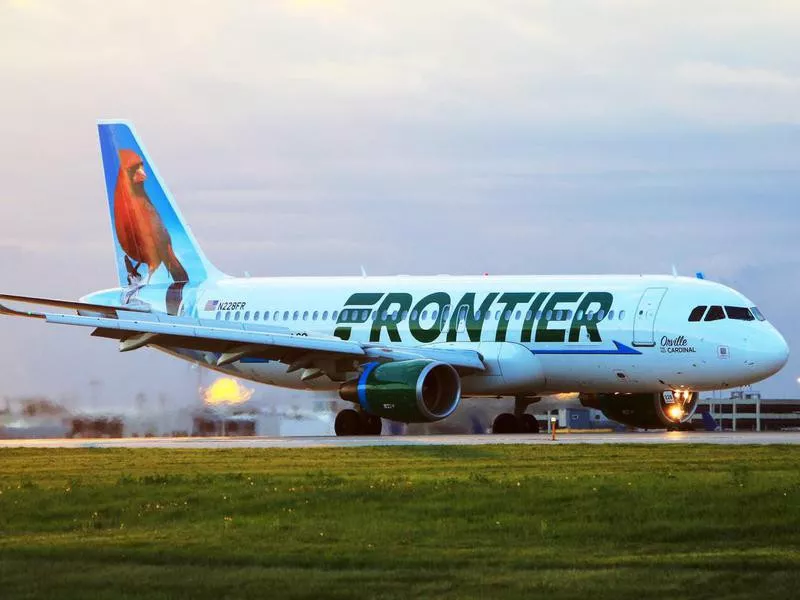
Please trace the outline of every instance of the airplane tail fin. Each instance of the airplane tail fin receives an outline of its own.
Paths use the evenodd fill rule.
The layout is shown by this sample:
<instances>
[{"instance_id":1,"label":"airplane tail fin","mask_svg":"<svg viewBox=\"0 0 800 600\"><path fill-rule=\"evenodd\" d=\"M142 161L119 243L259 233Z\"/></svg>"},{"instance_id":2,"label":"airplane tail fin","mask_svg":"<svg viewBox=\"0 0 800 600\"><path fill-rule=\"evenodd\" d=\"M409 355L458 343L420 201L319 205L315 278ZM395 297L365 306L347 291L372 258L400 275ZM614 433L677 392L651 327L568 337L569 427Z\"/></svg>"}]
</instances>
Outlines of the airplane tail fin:
<instances>
[{"instance_id":1,"label":"airplane tail fin","mask_svg":"<svg viewBox=\"0 0 800 600\"><path fill-rule=\"evenodd\" d=\"M101 151L113 233L120 287L126 288L150 284L169 285L195 283L223 275L208 260L192 235L171 195L164 185L154 164L129 123L122 121L105 121L98 124Z\"/></svg>"}]
</instances>

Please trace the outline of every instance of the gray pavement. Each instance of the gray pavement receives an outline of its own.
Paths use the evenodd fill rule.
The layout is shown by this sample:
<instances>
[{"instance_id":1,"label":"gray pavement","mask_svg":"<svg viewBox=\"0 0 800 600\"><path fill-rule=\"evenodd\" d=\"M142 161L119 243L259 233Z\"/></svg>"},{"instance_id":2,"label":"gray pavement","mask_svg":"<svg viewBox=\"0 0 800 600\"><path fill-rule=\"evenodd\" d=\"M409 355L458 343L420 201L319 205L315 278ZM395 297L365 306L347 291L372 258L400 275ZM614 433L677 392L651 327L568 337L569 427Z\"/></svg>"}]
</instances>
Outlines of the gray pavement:
<instances>
[{"instance_id":1,"label":"gray pavement","mask_svg":"<svg viewBox=\"0 0 800 600\"><path fill-rule=\"evenodd\" d=\"M556 442L552 441L549 434L527 435L448 435L357 437L254 437L232 438L131 438L109 439L38 439L0 440L0 448L201 448L205 449L244 448L297 448L440 445L445 446L493 444L538 444L542 445L565 444L722 444L742 445L800 444L800 432L644 432L640 433L578 433L558 434Z\"/></svg>"}]
</instances>

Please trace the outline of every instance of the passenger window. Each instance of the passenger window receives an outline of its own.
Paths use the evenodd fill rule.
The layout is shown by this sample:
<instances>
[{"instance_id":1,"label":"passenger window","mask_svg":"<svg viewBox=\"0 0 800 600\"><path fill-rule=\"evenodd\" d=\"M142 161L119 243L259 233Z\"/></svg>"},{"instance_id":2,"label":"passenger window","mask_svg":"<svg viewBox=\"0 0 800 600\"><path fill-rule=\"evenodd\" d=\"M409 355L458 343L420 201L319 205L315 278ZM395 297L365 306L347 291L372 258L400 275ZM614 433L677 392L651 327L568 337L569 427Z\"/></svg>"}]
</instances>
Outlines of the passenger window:
<instances>
[{"instance_id":1,"label":"passenger window","mask_svg":"<svg viewBox=\"0 0 800 600\"><path fill-rule=\"evenodd\" d=\"M533 312L530 310L528 310L526 314L526 319L527 321L531 321L533 318Z\"/></svg>"},{"instance_id":2,"label":"passenger window","mask_svg":"<svg viewBox=\"0 0 800 600\"><path fill-rule=\"evenodd\" d=\"M331 318L333 321L337 321L338 313L338 311L333 311Z\"/></svg>"},{"instance_id":3,"label":"passenger window","mask_svg":"<svg viewBox=\"0 0 800 600\"><path fill-rule=\"evenodd\" d=\"M385 321L388 319L388 312L384 310L381 315L382 320Z\"/></svg>"},{"instance_id":4,"label":"passenger window","mask_svg":"<svg viewBox=\"0 0 800 600\"><path fill-rule=\"evenodd\" d=\"M546 314L546 319L549 321L551 321L553 316L553 313L550 309Z\"/></svg>"},{"instance_id":5,"label":"passenger window","mask_svg":"<svg viewBox=\"0 0 800 600\"><path fill-rule=\"evenodd\" d=\"M608 320L613 320L614 318L614 312L613 310L609 310L609 312L607 316Z\"/></svg>"},{"instance_id":6,"label":"passenger window","mask_svg":"<svg viewBox=\"0 0 800 600\"><path fill-rule=\"evenodd\" d=\"M225 320L228 321L230 320L231 314L229 311L225 313Z\"/></svg>"},{"instance_id":7,"label":"passenger window","mask_svg":"<svg viewBox=\"0 0 800 600\"><path fill-rule=\"evenodd\" d=\"M480 321L482 314L480 310L476 310L475 315L475 319Z\"/></svg>"},{"instance_id":8,"label":"passenger window","mask_svg":"<svg viewBox=\"0 0 800 600\"><path fill-rule=\"evenodd\" d=\"M319 312L318 311L314 311L312 316L312 320L315 321L317 321L319 316Z\"/></svg>"},{"instance_id":9,"label":"passenger window","mask_svg":"<svg viewBox=\"0 0 800 600\"><path fill-rule=\"evenodd\" d=\"M495 312L495 320L499 321L500 319L501 312L502 311L498 310L496 311Z\"/></svg>"},{"instance_id":10,"label":"passenger window","mask_svg":"<svg viewBox=\"0 0 800 600\"><path fill-rule=\"evenodd\" d=\"M303 321L307 321L308 319L309 313L308 311L304 311L302 317Z\"/></svg>"},{"instance_id":11,"label":"passenger window","mask_svg":"<svg viewBox=\"0 0 800 600\"><path fill-rule=\"evenodd\" d=\"M323 311L322 316L322 320L325 321L327 320L328 316L328 311Z\"/></svg>"},{"instance_id":12,"label":"passenger window","mask_svg":"<svg viewBox=\"0 0 800 600\"><path fill-rule=\"evenodd\" d=\"M423 310L421 316L421 320L426 320L427 318L427 310Z\"/></svg>"},{"instance_id":13,"label":"passenger window","mask_svg":"<svg viewBox=\"0 0 800 600\"><path fill-rule=\"evenodd\" d=\"M450 313L450 307L451 306L447 305L443 308L442 313L442 320L443 322L447 321L448 318Z\"/></svg>"},{"instance_id":14,"label":"passenger window","mask_svg":"<svg viewBox=\"0 0 800 600\"><path fill-rule=\"evenodd\" d=\"M705 313L707 306L703 305L702 306L698 306L693 309L690 314L688 321L691 322L698 322L702 320L702 318Z\"/></svg>"},{"instance_id":15,"label":"passenger window","mask_svg":"<svg viewBox=\"0 0 800 600\"><path fill-rule=\"evenodd\" d=\"M578 310L576 314L576 319L582 322L584 314L582 310Z\"/></svg>"},{"instance_id":16,"label":"passenger window","mask_svg":"<svg viewBox=\"0 0 800 600\"><path fill-rule=\"evenodd\" d=\"M405 312L404 310L401 316L401 320L403 321L407 320L408 316L408 311L406 310Z\"/></svg>"},{"instance_id":17,"label":"passenger window","mask_svg":"<svg viewBox=\"0 0 800 600\"><path fill-rule=\"evenodd\" d=\"M298 320L299 316L299 311L294 311L293 315L293 319L294 321Z\"/></svg>"},{"instance_id":18,"label":"passenger window","mask_svg":"<svg viewBox=\"0 0 800 600\"><path fill-rule=\"evenodd\" d=\"M592 311L587 311L586 316L586 320L588 321L592 321L594 317L594 312Z\"/></svg>"},{"instance_id":19,"label":"passenger window","mask_svg":"<svg viewBox=\"0 0 800 600\"><path fill-rule=\"evenodd\" d=\"M244 314L244 319L245 321L249 321L250 316L250 312L248 311L247 310Z\"/></svg>"},{"instance_id":20,"label":"passenger window","mask_svg":"<svg viewBox=\"0 0 800 600\"><path fill-rule=\"evenodd\" d=\"M216 314L216 320L221 320L222 316L222 314L219 310Z\"/></svg>"},{"instance_id":21,"label":"passenger window","mask_svg":"<svg viewBox=\"0 0 800 600\"><path fill-rule=\"evenodd\" d=\"M417 310L413 310L411 314L411 319L415 321L418 319L418 312Z\"/></svg>"},{"instance_id":22,"label":"passenger window","mask_svg":"<svg viewBox=\"0 0 800 600\"><path fill-rule=\"evenodd\" d=\"M721 306L711 306L708 311L705 317L705 321L714 321L721 320L725 319L725 314Z\"/></svg>"},{"instance_id":23,"label":"passenger window","mask_svg":"<svg viewBox=\"0 0 800 600\"><path fill-rule=\"evenodd\" d=\"M279 311L274 311L273 315L273 319L274 321L278 321L280 318L280 316Z\"/></svg>"},{"instance_id":24,"label":"passenger window","mask_svg":"<svg viewBox=\"0 0 800 600\"><path fill-rule=\"evenodd\" d=\"M536 316L537 320L538 320L542 319L543 315L543 311L538 311Z\"/></svg>"},{"instance_id":25,"label":"passenger window","mask_svg":"<svg viewBox=\"0 0 800 600\"><path fill-rule=\"evenodd\" d=\"M597 319L598 321L602 321L604 319L605 315L605 311L602 309L600 309L597 313Z\"/></svg>"},{"instance_id":26,"label":"passenger window","mask_svg":"<svg viewBox=\"0 0 800 600\"><path fill-rule=\"evenodd\" d=\"M398 311L394 311L391 316L391 320L395 323L398 319Z\"/></svg>"},{"instance_id":27,"label":"passenger window","mask_svg":"<svg viewBox=\"0 0 800 600\"><path fill-rule=\"evenodd\" d=\"M290 314L289 311L284 311L283 316L283 320L288 322Z\"/></svg>"},{"instance_id":28,"label":"passenger window","mask_svg":"<svg viewBox=\"0 0 800 600\"><path fill-rule=\"evenodd\" d=\"M510 310L506 310L504 314L504 318L507 322L508 321L511 319L511 312Z\"/></svg>"},{"instance_id":29,"label":"passenger window","mask_svg":"<svg viewBox=\"0 0 800 600\"><path fill-rule=\"evenodd\" d=\"M744 307L725 306L725 311L729 319L745 321L752 321L756 318L751 314L750 310Z\"/></svg>"},{"instance_id":30,"label":"passenger window","mask_svg":"<svg viewBox=\"0 0 800 600\"><path fill-rule=\"evenodd\" d=\"M241 316L241 312L240 311L236 311L235 313L234 320L239 321Z\"/></svg>"},{"instance_id":31,"label":"passenger window","mask_svg":"<svg viewBox=\"0 0 800 600\"><path fill-rule=\"evenodd\" d=\"M376 320L378 315L378 314L377 310L373 310L372 313L372 320Z\"/></svg>"},{"instance_id":32,"label":"passenger window","mask_svg":"<svg viewBox=\"0 0 800 600\"><path fill-rule=\"evenodd\" d=\"M431 319L435 321L437 320L438 312L437 310L433 310L431 315Z\"/></svg>"},{"instance_id":33,"label":"passenger window","mask_svg":"<svg viewBox=\"0 0 800 600\"><path fill-rule=\"evenodd\" d=\"M619 320L623 320L625 318L625 314L626 314L624 310L621 310L619 313L618 318Z\"/></svg>"},{"instance_id":34,"label":"passenger window","mask_svg":"<svg viewBox=\"0 0 800 600\"><path fill-rule=\"evenodd\" d=\"M521 317L521 311L516 311L515 316L515 320L519 320Z\"/></svg>"},{"instance_id":35,"label":"passenger window","mask_svg":"<svg viewBox=\"0 0 800 600\"><path fill-rule=\"evenodd\" d=\"M573 311L571 310L567 310L566 315L566 320L572 320L573 316Z\"/></svg>"},{"instance_id":36,"label":"passenger window","mask_svg":"<svg viewBox=\"0 0 800 600\"><path fill-rule=\"evenodd\" d=\"M260 311L256 311L253 316L253 320L256 321L258 321L260 318Z\"/></svg>"}]
</instances>

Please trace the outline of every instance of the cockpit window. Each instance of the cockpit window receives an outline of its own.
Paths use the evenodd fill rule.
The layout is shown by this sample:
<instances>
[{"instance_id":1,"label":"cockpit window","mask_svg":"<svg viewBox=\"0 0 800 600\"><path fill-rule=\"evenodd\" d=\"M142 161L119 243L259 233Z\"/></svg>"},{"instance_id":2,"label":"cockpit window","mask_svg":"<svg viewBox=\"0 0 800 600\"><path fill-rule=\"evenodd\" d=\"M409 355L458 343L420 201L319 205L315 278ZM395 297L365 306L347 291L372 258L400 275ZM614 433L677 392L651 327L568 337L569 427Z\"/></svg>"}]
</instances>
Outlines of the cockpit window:
<instances>
[{"instance_id":1,"label":"cockpit window","mask_svg":"<svg viewBox=\"0 0 800 600\"><path fill-rule=\"evenodd\" d=\"M703 305L704 306L698 306L694 308L691 312L688 320L691 322L696 322L701 321L706 310L707 306Z\"/></svg>"},{"instance_id":2,"label":"cockpit window","mask_svg":"<svg viewBox=\"0 0 800 600\"><path fill-rule=\"evenodd\" d=\"M759 309L756 307L751 307L751 311L755 318L759 320L760 321L765 321L766 319Z\"/></svg>"},{"instance_id":3,"label":"cockpit window","mask_svg":"<svg viewBox=\"0 0 800 600\"><path fill-rule=\"evenodd\" d=\"M747 321L752 321L756 319L751 313L751 311L747 308L743 307L725 306L725 310L729 319Z\"/></svg>"},{"instance_id":4,"label":"cockpit window","mask_svg":"<svg viewBox=\"0 0 800 600\"><path fill-rule=\"evenodd\" d=\"M725 314L722 307L714 305L710 307L705 317L705 321L713 321L725 319Z\"/></svg>"}]
</instances>

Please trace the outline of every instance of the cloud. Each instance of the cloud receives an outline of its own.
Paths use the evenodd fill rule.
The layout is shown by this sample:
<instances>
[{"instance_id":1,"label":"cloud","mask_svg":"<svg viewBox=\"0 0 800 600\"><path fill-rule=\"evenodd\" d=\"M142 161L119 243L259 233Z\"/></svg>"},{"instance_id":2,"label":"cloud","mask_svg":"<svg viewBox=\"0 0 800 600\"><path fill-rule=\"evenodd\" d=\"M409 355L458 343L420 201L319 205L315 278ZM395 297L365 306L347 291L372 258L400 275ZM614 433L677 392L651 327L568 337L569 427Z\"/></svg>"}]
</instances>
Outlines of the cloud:
<instances>
[{"instance_id":1,"label":"cloud","mask_svg":"<svg viewBox=\"0 0 800 600\"><path fill-rule=\"evenodd\" d=\"M677 70L677 78L683 79L692 84L714 86L726 86L752 88L766 88L774 92L787 91L796 91L800 86L800 76L791 76L776 70L752 68L738 68L727 65L703 62L680 65Z\"/></svg>"}]
</instances>

